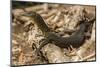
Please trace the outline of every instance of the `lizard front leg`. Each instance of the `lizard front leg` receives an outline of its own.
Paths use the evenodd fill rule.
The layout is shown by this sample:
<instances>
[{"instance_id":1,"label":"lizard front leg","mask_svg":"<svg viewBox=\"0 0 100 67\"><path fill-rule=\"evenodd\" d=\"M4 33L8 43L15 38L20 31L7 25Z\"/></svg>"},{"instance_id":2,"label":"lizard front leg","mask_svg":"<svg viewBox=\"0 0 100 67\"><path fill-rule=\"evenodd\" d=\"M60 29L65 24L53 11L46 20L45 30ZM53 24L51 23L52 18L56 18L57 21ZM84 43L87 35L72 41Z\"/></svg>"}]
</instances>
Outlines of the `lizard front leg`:
<instances>
[{"instance_id":1,"label":"lizard front leg","mask_svg":"<svg viewBox=\"0 0 100 67\"><path fill-rule=\"evenodd\" d=\"M39 49L38 47L36 51L37 55L40 55L40 51L42 48L43 47L47 44L48 44L50 40L46 38L47 39L42 39L44 40L40 41L40 44Z\"/></svg>"}]
</instances>

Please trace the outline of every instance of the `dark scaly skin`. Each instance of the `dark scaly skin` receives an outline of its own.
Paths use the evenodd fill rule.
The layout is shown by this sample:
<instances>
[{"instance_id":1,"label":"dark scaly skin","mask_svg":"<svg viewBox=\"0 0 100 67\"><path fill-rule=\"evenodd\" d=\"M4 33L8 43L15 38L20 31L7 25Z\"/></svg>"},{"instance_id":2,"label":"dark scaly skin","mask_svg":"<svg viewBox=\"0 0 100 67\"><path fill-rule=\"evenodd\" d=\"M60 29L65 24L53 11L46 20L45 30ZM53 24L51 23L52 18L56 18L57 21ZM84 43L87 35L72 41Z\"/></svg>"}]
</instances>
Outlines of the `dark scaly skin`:
<instances>
[{"instance_id":1,"label":"dark scaly skin","mask_svg":"<svg viewBox=\"0 0 100 67\"><path fill-rule=\"evenodd\" d=\"M51 32L50 28L47 26L42 17L38 14L34 12L30 13L28 13L24 16L27 16L34 20L37 25L42 32L44 33L45 37L45 38L42 42L37 50L37 52L38 54L42 47L43 47L47 44L52 42L53 43L57 46L62 48L66 48L70 47L70 45L75 48L77 48L81 46L84 42L85 41L85 37L84 33L91 23L87 23L90 22L92 22L96 19L94 18L91 20L87 22L83 21L79 21L81 22L79 30L77 30L74 34L69 37L62 37L58 35L53 32Z\"/></svg>"},{"instance_id":2,"label":"dark scaly skin","mask_svg":"<svg viewBox=\"0 0 100 67\"><path fill-rule=\"evenodd\" d=\"M75 32L76 33L70 36L70 37L61 37L61 36L55 34L55 33L51 32L48 33L49 35L46 37L46 40L43 41L43 42L40 44L40 47L38 48L37 52L39 52L42 47L45 46L46 44L53 42L57 46L61 47L61 48L67 48L70 47L71 44L74 48L77 48L83 44L84 40L86 40L84 39L84 31L85 31L85 26L83 26L83 24L82 24L81 28L77 32ZM81 28L83 28L81 29ZM81 31L80 31L81 30Z\"/></svg>"}]
</instances>

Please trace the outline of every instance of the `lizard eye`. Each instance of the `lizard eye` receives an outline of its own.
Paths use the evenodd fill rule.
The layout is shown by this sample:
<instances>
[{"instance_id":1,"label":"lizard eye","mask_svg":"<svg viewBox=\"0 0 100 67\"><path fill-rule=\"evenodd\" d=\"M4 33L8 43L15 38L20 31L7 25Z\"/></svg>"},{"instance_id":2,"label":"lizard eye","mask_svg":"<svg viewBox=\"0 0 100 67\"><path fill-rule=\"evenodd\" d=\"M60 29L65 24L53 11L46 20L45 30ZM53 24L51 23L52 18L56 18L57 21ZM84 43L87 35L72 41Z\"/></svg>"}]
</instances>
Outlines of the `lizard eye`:
<instances>
[{"instance_id":1,"label":"lizard eye","mask_svg":"<svg viewBox=\"0 0 100 67\"><path fill-rule=\"evenodd\" d=\"M30 12L27 14L30 16L32 16L32 13Z\"/></svg>"},{"instance_id":2,"label":"lizard eye","mask_svg":"<svg viewBox=\"0 0 100 67\"><path fill-rule=\"evenodd\" d=\"M37 16L36 12L30 12L28 13L29 15L35 17L33 16Z\"/></svg>"}]
</instances>

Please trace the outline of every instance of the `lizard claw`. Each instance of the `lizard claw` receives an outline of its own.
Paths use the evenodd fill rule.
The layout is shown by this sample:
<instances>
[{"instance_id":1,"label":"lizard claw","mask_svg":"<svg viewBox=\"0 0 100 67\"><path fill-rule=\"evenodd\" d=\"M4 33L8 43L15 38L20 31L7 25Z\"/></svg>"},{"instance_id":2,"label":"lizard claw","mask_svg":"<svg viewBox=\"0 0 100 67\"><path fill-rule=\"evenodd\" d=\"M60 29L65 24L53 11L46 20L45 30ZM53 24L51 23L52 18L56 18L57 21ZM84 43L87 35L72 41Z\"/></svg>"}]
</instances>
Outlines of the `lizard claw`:
<instances>
[{"instance_id":1,"label":"lizard claw","mask_svg":"<svg viewBox=\"0 0 100 67\"><path fill-rule=\"evenodd\" d=\"M69 57L70 56L76 55L76 51L77 52L75 48L74 49L72 45L71 44L69 48L68 46Z\"/></svg>"},{"instance_id":2,"label":"lizard claw","mask_svg":"<svg viewBox=\"0 0 100 67\"><path fill-rule=\"evenodd\" d=\"M36 45L37 44L33 43L32 46L33 51L35 49L37 49Z\"/></svg>"}]
</instances>

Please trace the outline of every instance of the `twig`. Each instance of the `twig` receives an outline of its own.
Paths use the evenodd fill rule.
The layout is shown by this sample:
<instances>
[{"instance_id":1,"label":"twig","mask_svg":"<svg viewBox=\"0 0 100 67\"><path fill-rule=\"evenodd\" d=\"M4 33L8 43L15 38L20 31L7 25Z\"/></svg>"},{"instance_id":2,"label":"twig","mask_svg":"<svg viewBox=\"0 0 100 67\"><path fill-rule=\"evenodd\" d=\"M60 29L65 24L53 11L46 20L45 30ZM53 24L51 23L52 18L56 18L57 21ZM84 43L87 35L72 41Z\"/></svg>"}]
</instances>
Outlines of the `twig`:
<instances>
[{"instance_id":1,"label":"twig","mask_svg":"<svg viewBox=\"0 0 100 67\"><path fill-rule=\"evenodd\" d=\"M85 57L80 61L83 61L87 60L93 57L95 57L95 52L93 53L92 54Z\"/></svg>"}]
</instances>

